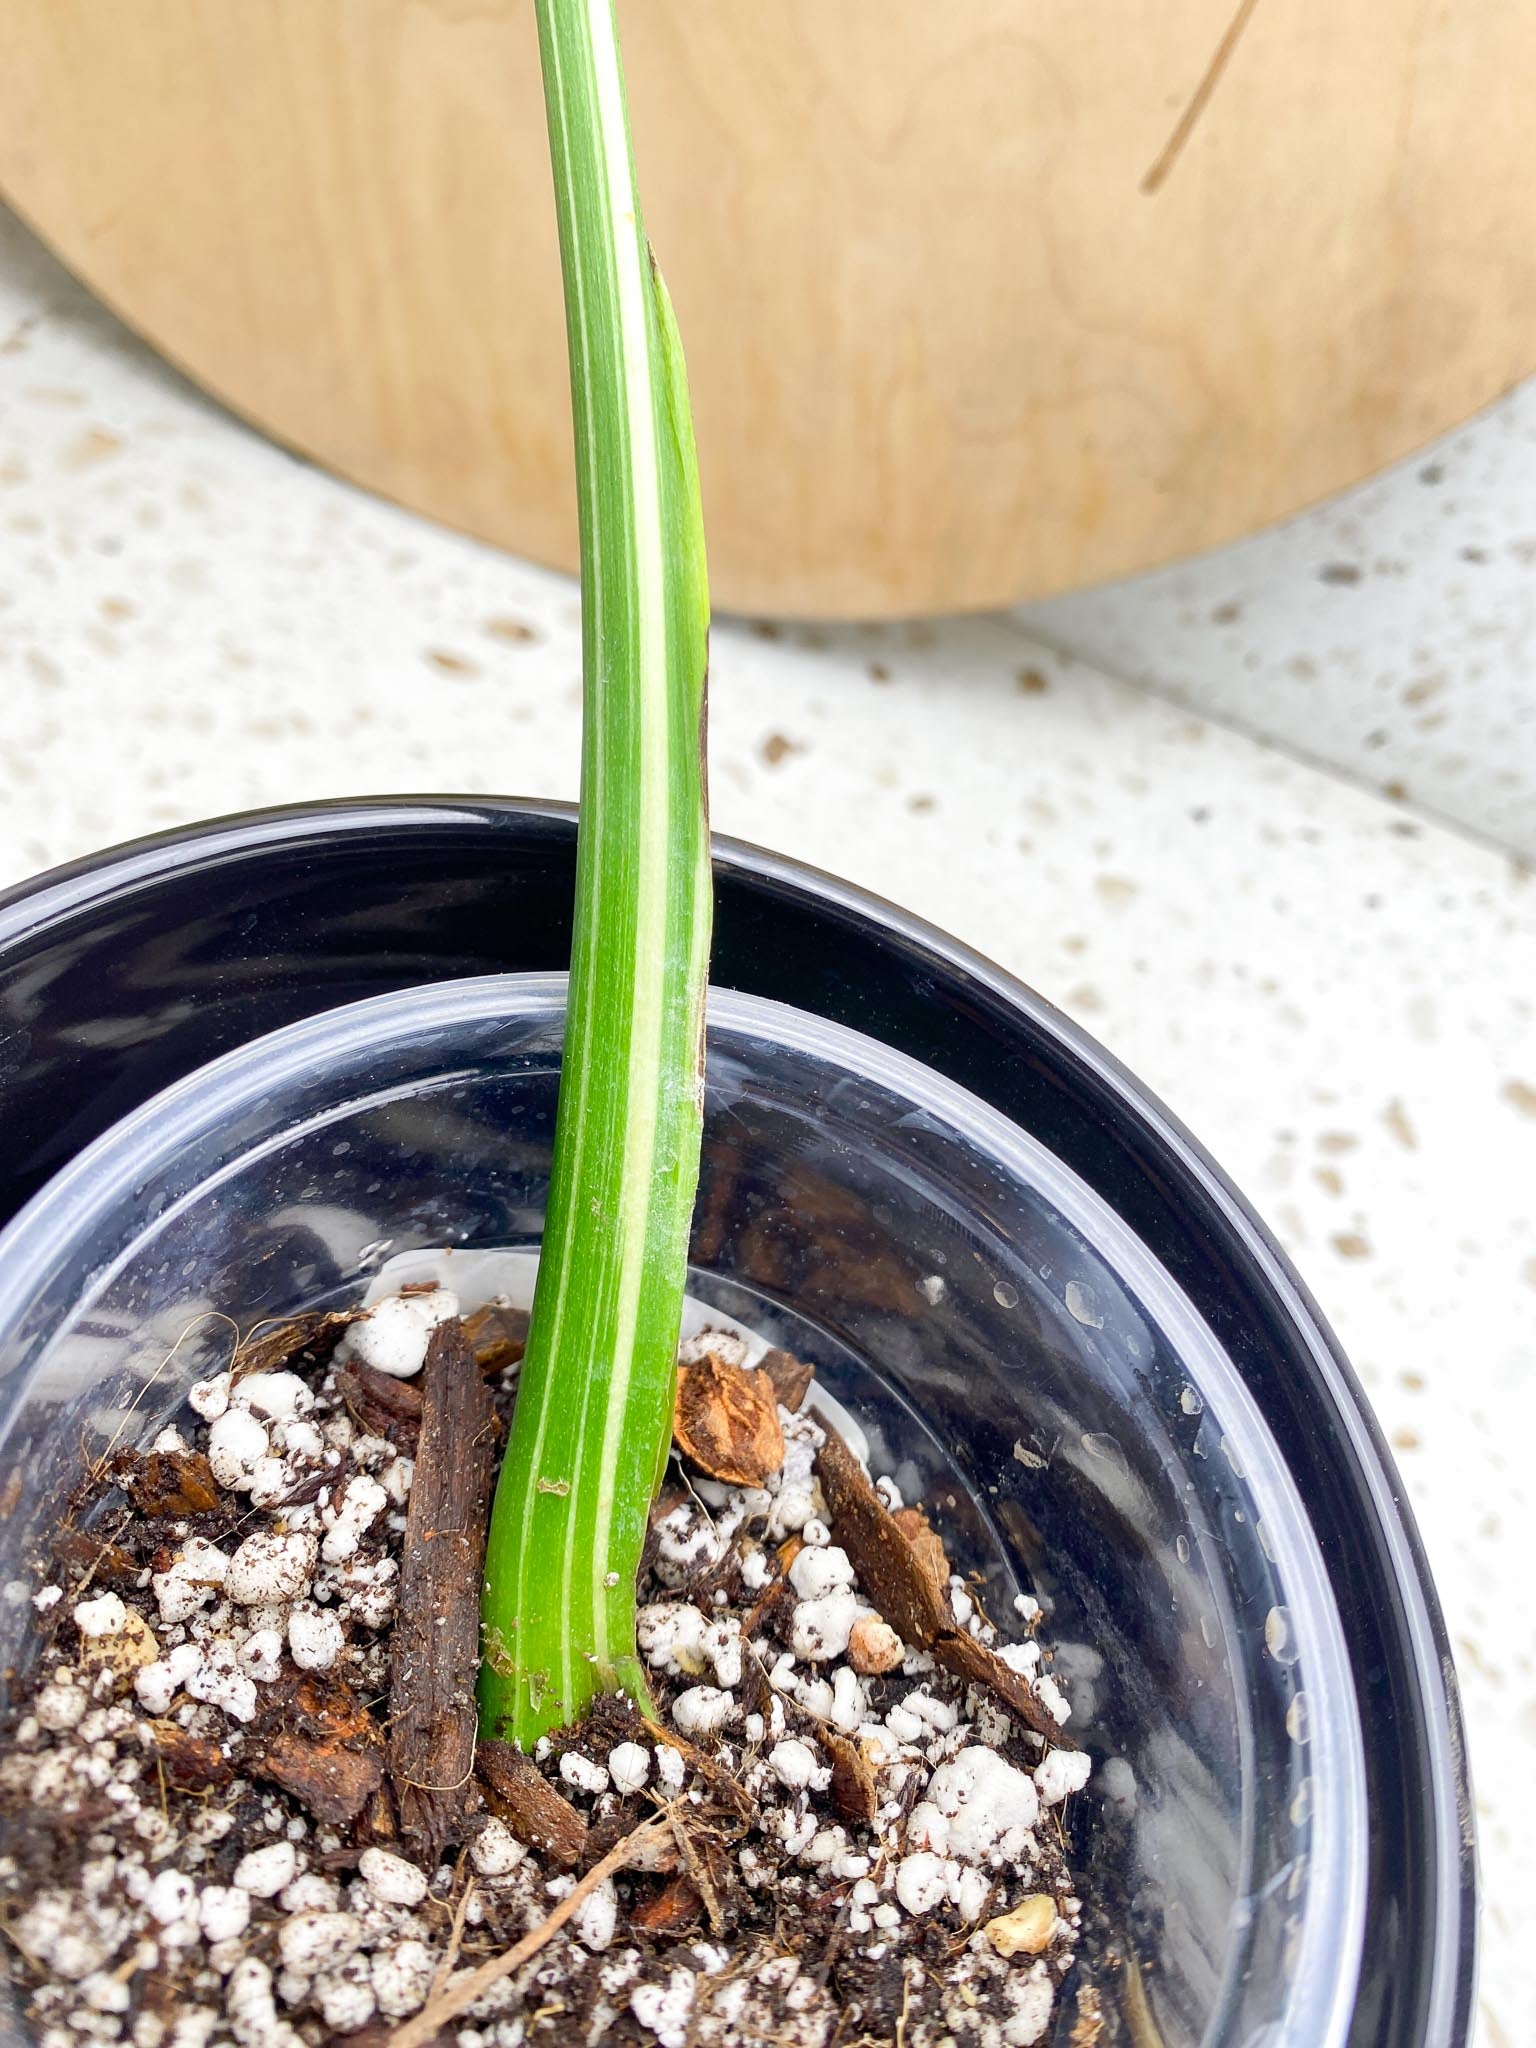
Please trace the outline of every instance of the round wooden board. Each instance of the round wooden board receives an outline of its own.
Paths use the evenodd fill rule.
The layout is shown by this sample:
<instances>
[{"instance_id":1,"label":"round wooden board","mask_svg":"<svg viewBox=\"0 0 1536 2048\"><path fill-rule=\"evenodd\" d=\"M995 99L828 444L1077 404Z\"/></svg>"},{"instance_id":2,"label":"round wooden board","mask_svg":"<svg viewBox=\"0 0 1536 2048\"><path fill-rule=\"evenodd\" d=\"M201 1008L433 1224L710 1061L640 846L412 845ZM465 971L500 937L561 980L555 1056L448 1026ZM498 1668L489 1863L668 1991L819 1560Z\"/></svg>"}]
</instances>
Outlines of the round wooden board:
<instances>
[{"instance_id":1,"label":"round wooden board","mask_svg":"<svg viewBox=\"0 0 1536 2048\"><path fill-rule=\"evenodd\" d=\"M804 616L900 615L997 605L1156 564L1244 533L1360 478L1482 406L1531 369L1536 342L1536 205L1528 172L1536 38L1524 0L1259 0L1183 151L1155 194L1141 185L1230 23L1233 0L949 0L625 0L622 7L648 221L682 321L693 376L716 598L726 608ZM0 14L0 189L77 272L146 337L238 412L347 477L525 555L569 566L575 548L563 330L530 0L8 0Z\"/></svg>"}]
</instances>

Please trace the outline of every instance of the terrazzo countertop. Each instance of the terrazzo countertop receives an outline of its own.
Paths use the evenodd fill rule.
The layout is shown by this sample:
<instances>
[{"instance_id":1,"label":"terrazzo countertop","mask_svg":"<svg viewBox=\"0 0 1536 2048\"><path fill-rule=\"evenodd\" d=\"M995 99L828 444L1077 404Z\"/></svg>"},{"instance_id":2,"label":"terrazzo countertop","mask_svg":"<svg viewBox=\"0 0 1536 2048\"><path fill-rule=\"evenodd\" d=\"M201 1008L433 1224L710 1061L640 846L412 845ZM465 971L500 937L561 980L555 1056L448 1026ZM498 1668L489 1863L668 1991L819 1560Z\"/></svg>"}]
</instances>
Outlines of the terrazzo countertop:
<instances>
[{"instance_id":1,"label":"terrazzo countertop","mask_svg":"<svg viewBox=\"0 0 1536 2048\"><path fill-rule=\"evenodd\" d=\"M1017 619L885 631L716 629L710 752L717 827L848 876L932 919L999 960L1085 1024L1181 1115L1267 1215L1341 1334L1394 1447L1444 1598L1466 1695L1487 1895L1478 2040L1488 2048L1528 2041L1536 1962L1525 1920L1536 1891L1536 1637L1528 1559L1536 1412L1536 1018L1536 884L1522 861L1032 641ZM12 228L0 232L0 884L143 830L255 805L345 793L449 789L574 796L578 737L578 607L571 584L419 523L306 468L229 421L144 351Z\"/></svg>"},{"instance_id":2,"label":"terrazzo countertop","mask_svg":"<svg viewBox=\"0 0 1536 2048\"><path fill-rule=\"evenodd\" d=\"M1536 393L1534 382L1392 470L1281 527L1203 557L1104 590L1076 593L1021 613L1026 626L1052 644L1352 776L1385 793L1533 857L1536 853Z\"/></svg>"}]
</instances>

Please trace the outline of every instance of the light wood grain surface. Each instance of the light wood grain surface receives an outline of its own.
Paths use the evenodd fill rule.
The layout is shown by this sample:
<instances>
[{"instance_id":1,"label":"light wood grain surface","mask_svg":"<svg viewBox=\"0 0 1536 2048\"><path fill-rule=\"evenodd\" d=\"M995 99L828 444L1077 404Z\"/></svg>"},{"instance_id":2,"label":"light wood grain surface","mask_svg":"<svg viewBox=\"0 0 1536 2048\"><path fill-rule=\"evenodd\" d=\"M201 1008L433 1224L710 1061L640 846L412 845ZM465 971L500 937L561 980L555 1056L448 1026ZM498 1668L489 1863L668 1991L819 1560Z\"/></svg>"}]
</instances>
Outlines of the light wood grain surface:
<instances>
[{"instance_id":1,"label":"light wood grain surface","mask_svg":"<svg viewBox=\"0 0 1536 2048\"><path fill-rule=\"evenodd\" d=\"M1259 0L1184 148L1155 194L1141 187L1230 23L1234 1L778 0L627 0L622 7L649 224L677 304L693 372L716 594L726 607L804 615L888 615L991 606L1157 563L1256 528L1371 472L1487 402L1532 368L1536 346L1536 213L1526 128L1536 97L1536 30L1523 0ZM568 564L575 555L563 336L531 6L518 0L7 0L0 12L0 190L107 301L211 391L280 439L373 489L537 559Z\"/></svg>"}]
</instances>

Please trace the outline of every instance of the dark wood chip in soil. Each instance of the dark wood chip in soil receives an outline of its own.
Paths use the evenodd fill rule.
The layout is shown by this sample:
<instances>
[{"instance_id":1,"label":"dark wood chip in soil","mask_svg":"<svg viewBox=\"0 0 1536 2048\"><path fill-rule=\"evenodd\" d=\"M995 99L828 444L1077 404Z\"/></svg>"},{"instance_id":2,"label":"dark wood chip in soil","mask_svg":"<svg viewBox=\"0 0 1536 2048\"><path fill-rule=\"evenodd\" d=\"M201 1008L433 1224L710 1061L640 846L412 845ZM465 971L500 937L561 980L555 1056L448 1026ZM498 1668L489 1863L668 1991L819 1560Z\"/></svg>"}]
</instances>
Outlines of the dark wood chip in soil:
<instances>
[{"instance_id":1,"label":"dark wood chip in soil","mask_svg":"<svg viewBox=\"0 0 1536 2048\"><path fill-rule=\"evenodd\" d=\"M412 1381L404 1381L382 1373L358 1359L350 1359L335 1370L335 1384L346 1409L366 1432L394 1441L401 1449L414 1453L418 1442L422 1400L421 1387Z\"/></svg>"},{"instance_id":2,"label":"dark wood chip in soil","mask_svg":"<svg viewBox=\"0 0 1536 2048\"><path fill-rule=\"evenodd\" d=\"M587 1822L540 1772L535 1764L512 1744L484 1739L474 1746L474 1769L488 1805L519 1839L529 1843L558 1870L570 1870L585 1860L588 1835Z\"/></svg>"},{"instance_id":3,"label":"dark wood chip in soil","mask_svg":"<svg viewBox=\"0 0 1536 2048\"><path fill-rule=\"evenodd\" d=\"M531 1318L526 1310L493 1301L463 1318L463 1326L481 1372L486 1375L499 1373L522 1360Z\"/></svg>"},{"instance_id":4,"label":"dark wood chip in soil","mask_svg":"<svg viewBox=\"0 0 1536 2048\"><path fill-rule=\"evenodd\" d=\"M781 1348L773 1348L764 1354L758 1367L768 1378L773 1387L778 1404L791 1414L798 1413L814 1378L814 1368Z\"/></svg>"},{"instance_id":5,"label":"dark wood chip in soil","mask_svg":"<svg viewBox=\"0 0 1536 2048\"><path fill-rule=\"evenodd\" d=\"M343 1679L323 1674L286 1674L266 1689L248 1769L293 1794L319 1822L349 1824L363 1812L384 1782L385 1756L378 1727L363 1701Z\"/></svg>"},{"instance_id":6,"label":"dark wood chip in soil","mask_svg":"<svg viewBox=\"0 0 1536 2048\"><path fill-rule=\"evenodd\" d=\"M389 1709L389 1772L404 1842L432 1868L446 1843L461 1832L474 1771L477 1710L475 1691L480 1655L479 1615L486 1541L496 1462L498 1429L493 1407L463 1328L453 1320L433 1329L421 1377L422 1413L405 1536L391 1658Z\"/></svg>"},{"instance_id":7,"label":"dark wood chip in soil","mask_svg":"<svg viewBox=\"0 0 1536 2048\"><path fill-rule=\"evenodd\" d=\"M831 1793L833 1805L842 1819L867 1826L875 1820L879 1803L875 1773L857 1742L834 1731L829 1726L818 1729L818 1739L831 1759Z\"/></svg>"},{"instance_id":8,"label":"dark wood chip in soil","mask_svg":"<svg viewBox=\"0 0 1536 2048\"><path fill-rule=\"evenodd\" d=\"M341 1311L312 1311L257 1327L236 1348L230 1368L235 1380L252 1373L309 1366L326 1362L335 1350L346 1328L364 1313L360 1308Z\"/></svg>"},{"instance_id":9,"label":"dark wood chip in soil","mask_svg":"<svg viewBox=\"0 0 1536 2048\"><path fill-rule=\"evenodd\" d=\"M905 1537L923 1570L942 1601L947 1596L951 1567L943 1542L920 1507L904 1507L893 1512L890 1519Z\"/></svg>"},{"instance_id":10,"label":"dark wood chip in soil","mask_svg":"<svg viewBox=\"0 0 1536 2048\"><path fill-rule=\"evenodd\" d=\"M907 1643L927 1649L941 1666L967 1681L991 1690L1036 1734L1055 1747L1074 1749L1078 1747L1036 1698L1027 1679L976 1638L955 1626L931 1570L879 1497L866 1473L831 1423L819 1412L815 1418L827 1433L814 1466L832 1516L833 1534L847 1553L868 1600Z\"/></svg>"},{"instance_id":11,"label":"dark wood chip in soil","mask_svg":"<svg viewBox=\"0 0 1536 2048\"><path fill-rule=\"evenodd\" d=\"M182 1451L141 1453L130 1451L117 1453L109 1462L109 1477L126 1492L136 1511L148 1518L188 1517L214 1511L219 1505L219 1493L209 1462L202 1453Z\"/></svg>"},{"instance_id":12,"label":"dark wood chip in soil","mask_svg":"<svg viewBox=\"0 0 1536 2048\"><path fill-rule=\"evenodd\" d=\"M703 1899L691 1876L681 1871L648 1895L640 1897L631 1908L629 1918L631 1927L652 1936L676 1935L692 1929L700 1921L704 1908Z\"/></svg>"},{"instance_id":13,"label":"dark wood chip in soil","mask_svg":"<svg viewBox=\"0 0 1536 2048\"><path fill-rule=\"evenodd\" d=\"M190 1792L207 1792L221 1789L231 1783L235 1775L234 1769L217 1742L193 1735L173 1721L158 1720L150 1724L157 1763L167 1782L178 1790Z\"/></svg>"},{"instance_id":14,"label":"dark wood chip in soil","mask_svg":"<svg viewBox=\"0 0 1536 2048\"><path fill-rule=\"evenodd\" d=\"M138 1559L120 1544L78 1527L68 1527L59 1532L52 1547L55 1566L63 1579L77 1589L88 1581L99 1589L125 1591L137 1588L141 1567Z\"/></svg>"}]
</instances>

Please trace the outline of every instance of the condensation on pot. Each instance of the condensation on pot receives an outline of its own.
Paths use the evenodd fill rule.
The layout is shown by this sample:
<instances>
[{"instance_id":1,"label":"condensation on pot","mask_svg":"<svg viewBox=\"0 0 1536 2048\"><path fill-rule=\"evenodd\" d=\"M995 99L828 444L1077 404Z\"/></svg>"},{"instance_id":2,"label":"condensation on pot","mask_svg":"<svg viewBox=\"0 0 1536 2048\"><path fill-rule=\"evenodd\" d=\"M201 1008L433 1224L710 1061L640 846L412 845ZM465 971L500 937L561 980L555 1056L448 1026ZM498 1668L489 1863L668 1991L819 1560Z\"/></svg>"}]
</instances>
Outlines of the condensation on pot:
<instances>
[{"instance_id":1,"label":"condensation on pot","mask_svg":"<svg viewBox=\"0 0 1536 2048\"><path fill-rule=\"evenodd\" d=\"M1299 1653L1289 1609L1283 1605L1275 1605L1269 1609L1264 1626L1265 1643L1271 1657L1277 1664L1290 1665L1297 1660Z\"/></svg>"},{"instance_id":2,"label":"condensation on pot","mask_svg":"<svg viewBox=\"0 0 1536 2048\"><path fill-rule=\"evenodd\" d=\"M1092 1290L1085 1284L1075 1280L1067 1281L1064 1291L1064 1301L1070 1315L1083 1326L1101 1330L1104 1325L1104 1316L1099 1311Z\"/></svg>"}]
</instances>

